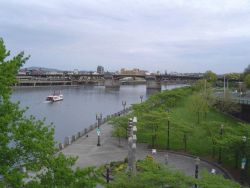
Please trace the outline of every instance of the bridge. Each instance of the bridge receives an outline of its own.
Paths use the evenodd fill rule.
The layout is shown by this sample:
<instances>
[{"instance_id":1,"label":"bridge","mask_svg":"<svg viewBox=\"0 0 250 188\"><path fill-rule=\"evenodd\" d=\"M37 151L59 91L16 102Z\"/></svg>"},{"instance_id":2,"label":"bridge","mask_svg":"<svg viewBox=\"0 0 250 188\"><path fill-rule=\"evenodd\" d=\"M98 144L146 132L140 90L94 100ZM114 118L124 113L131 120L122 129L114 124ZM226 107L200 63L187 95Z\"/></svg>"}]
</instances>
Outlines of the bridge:
<instances>
[{"instance_id":1,"label":"bridge","mask_svg":"<svg viewBox=\"0 0 250 188\"><path fill-rule=\"evenodd\" d=\"M172 83L170 82L178 83L192 83L197 80L203 78L198 76L183 76L164 74L145 75L123 74L113 74L107 73L109 74L70 74L72 75L64 74L50 74L28 75L17 75L17 79L18 81L17 86L35 86L58 85L75 85L92 84L103 85L107 88L119 88L121 84L121 79L130 77L134 79L139 78L144 79L146 83L146 89L161 89L161 83Z\"/></svg>"}]
</instances>

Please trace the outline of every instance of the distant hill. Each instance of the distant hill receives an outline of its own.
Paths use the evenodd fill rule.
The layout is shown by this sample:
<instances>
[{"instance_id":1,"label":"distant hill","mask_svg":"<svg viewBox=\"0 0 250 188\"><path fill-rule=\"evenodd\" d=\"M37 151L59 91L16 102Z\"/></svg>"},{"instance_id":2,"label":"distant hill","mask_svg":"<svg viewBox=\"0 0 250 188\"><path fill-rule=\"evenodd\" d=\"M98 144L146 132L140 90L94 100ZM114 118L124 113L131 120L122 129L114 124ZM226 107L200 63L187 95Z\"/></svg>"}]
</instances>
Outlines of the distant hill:
<instances>
[{"instance_id":1,"label":"distant hill","mask_svg":"<svg viewBox=\"0 0 250 188\"><path fill-rule=\"evenodd\" d=\"M25 68L20 69L23 70L29 70L27 71L33 70L37 70L45 72L64 72L61 70L51 68L37 67L27 67Z\"/></svg>"}]
</instances>

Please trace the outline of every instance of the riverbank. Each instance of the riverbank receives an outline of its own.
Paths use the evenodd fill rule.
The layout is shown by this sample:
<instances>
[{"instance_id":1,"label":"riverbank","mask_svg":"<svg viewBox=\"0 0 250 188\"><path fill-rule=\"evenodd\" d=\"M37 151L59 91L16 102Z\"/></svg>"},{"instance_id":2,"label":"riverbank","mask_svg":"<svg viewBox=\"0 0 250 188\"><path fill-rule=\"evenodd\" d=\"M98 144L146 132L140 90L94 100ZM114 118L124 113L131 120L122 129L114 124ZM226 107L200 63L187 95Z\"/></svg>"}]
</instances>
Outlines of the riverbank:
<instances>
[{"instance_id":1,"label":"riverbank","mask_svg":"<svg viewBox=\"0 0 250 188\"><path fill-rule=\"evenodd\" d=\"M133 111L132 116L137 116L138 120L137 133L137 141L141 143L145 143L149 145L149 147L161 149L168 149L180 152L183 152L209 159L211 161L221 163L225 167L234 172L236 178L239 178L241 161L244 152L249 157L250 145L242 142L242 136L250 135L250 126L234 119L213 109L208 103L207 98L203 98L204 94L204 91L199 91L192 87L186 88L176 89L169 91L165 91L151 96L148 100L141 104L133 105ZM127 122L122 117L112 121L112 122L117 128L126 126ZM125 136L126 132L124 132L118 136ZM243 173L247 174L246 169ZM234 155L237 151L237 156Z\"/></svg>"}]
</instances>

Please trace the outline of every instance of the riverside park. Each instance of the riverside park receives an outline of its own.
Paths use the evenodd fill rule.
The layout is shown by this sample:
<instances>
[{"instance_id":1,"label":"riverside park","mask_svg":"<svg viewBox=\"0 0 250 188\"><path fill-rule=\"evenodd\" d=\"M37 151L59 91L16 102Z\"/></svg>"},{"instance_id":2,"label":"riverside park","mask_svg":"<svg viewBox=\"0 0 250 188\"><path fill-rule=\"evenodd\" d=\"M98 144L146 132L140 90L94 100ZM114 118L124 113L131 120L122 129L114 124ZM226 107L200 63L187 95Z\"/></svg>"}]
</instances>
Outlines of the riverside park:
<instances>
[{"instance_id":1,"label":"riverside park","mask_svg":"<svg viewBox=\"0 0 250 188\"><path fill-rule=\"evenodd\" d=\"M76 1L62 0L0 0L0 188L250 188L250 8L250 0L118 0L80 0Z\"/></svg>"},{"instance_id":2,"label":"riverside park","mask_svg":"<svg viewBox=\"0 0 250 188\"><path fill-rule=\"evenodd\" d=\"M250 147L248 140L250 132L249 124L241 118L240 113L244 114L247 109L242 107L250 105L247 101L248 92L244 90L244 97L239 100L233 96L238 82L231 82L225 86L226 74L224 78L224 87L218 87L219 83L216 75L210 71L205 72L204 76L191 84L170 90L160 91L154 93L145 100L140 95L141 101L126 108L126 101L122 101L123 110L103 117L102 113L96 115L96 123L70 137L66 137L63 143L55 143L54 138L54 125L45 125L45 120L38 120L33 116L25 116L25 110L21 110L18 103L11 102L9 98L11 94L13 85L17 82L16 77L17 71L27 59L22 52L9 61L5 61L6 53L4 43L1 39L1 48L3 56L0 68L1 78L1 124L3 143L7 144L6 147L1 147L1 187L118 187L229 187L246 187L249 183L249 167L248 163Z\"/></svg>"}]
</instances>

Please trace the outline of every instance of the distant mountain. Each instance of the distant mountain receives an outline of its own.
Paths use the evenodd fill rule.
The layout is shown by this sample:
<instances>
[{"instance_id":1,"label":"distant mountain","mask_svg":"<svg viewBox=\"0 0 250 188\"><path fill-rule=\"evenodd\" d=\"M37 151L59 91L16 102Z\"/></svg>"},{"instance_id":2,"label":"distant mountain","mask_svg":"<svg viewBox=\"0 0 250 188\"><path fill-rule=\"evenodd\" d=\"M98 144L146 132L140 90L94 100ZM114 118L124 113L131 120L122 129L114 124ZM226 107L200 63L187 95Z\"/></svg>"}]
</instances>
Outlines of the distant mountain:
<instances>
[{"instance_id":1,"label":"distant mountain","mask_svg":"<svg viewBox=\"0 0 250 188\"><path fill-rule=\"evenodd\" d=\"M27 71L32 70L37 70L45 72L64 72L61 70L51 68L37 67L27 67L25 68L20 69L23 70L29 70Z\"/></svg>"}]
</instances>

